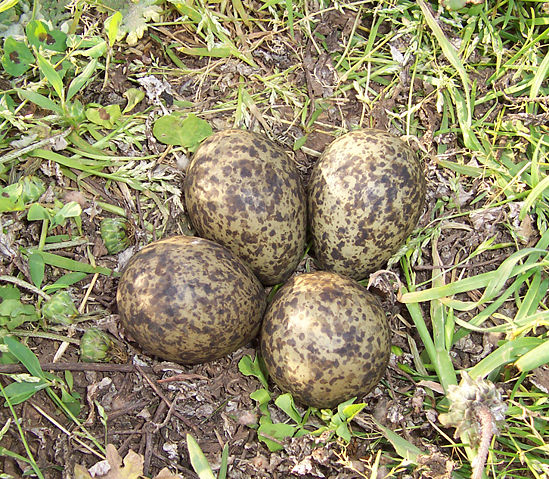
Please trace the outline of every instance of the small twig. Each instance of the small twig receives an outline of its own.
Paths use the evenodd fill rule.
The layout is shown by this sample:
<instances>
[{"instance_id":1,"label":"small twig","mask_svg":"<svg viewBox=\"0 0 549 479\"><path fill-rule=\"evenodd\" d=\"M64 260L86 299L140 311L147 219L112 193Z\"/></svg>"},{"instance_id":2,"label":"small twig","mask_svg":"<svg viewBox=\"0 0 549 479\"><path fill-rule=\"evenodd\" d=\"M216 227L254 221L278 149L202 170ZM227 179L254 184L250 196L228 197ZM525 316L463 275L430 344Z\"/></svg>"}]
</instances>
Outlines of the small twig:
<instances>
[{"instance_id":1,"label":"small twig","mask_svg":"<svg viewBox=\"0 0 549 479\"><path fill-rule=\"evenodd\" d=\"M143 429L146 424L146 420L142 420L140 424L132 431L128 431L128 436L126 439L118 449L120 455L123 456L125 452L129 449L130 444L136 434L141 434L143 433ZM124 432L120 434L124 434L127 432Z\"/></svg>"},{"instance_id":2,"label":"small twig","mask_svg":"<svg viewBox=\"0 0 549 479\"><path fill-rule=\"evenodd\" d=\"M417 265L412 268L418 271L440 269L444 269L448 270L452 268L461 269L471 269L488 265L501 261L501 257L498 257L488 260L476 263L472 263L453 265Z\"/></svg>"},{"instance_id":3,"label":"small twig","mask_svg":"<svg viewBox=\"0 0 549 479\"><path fill-rule=\"evenodd\" d=\"M429 271L438 269L442 270L443 269L449 269L453 267L453 265L446 265L442 264L440 265L417 265L413 266L413 269L417 271Z\"/></svg>"},{"instance_id":4,"label":"small twig","mask_svg":"<svg viewBox=\"0 0 549 479\"><path fill-rule=\"evenodd\" d=\"M153 443L154 433L158 431L156 427L153 429L149 427L146 429L143 471L143 472L146 477L149 473L153 447ZM158 422L163 414L167 406L167 403L161 401L152 419L152 425ZM172 407L175 402L174 400L168 409L172 411Z\"/></svg>"},{"instance_id":5,"label":"small twig","mask_svg":"<svg viewBox=\"0 0 549 479\"><path fill-rule=\"evenodd\" d=\"M78 309L80 315L84 314L85 307L92 290L95 285L96 282L99 275L99 273L95 273L91 281L83 299Z\"/></svg>"},{"instance_id":6,"label":"small twig","mask_svg":"<svg viewBox=\"0 0 549 479\"><path fill-rule=\"evenodd\" d=\"M108 372L136 372L139 368L142 372L155 373L154 369L150 367L140 366L129 364L94 363L60 363L45 362L39 364L43 370L62 371L68 370L73 371L85 371ZM19 364L0 364L0 374L9 374L25 372L27 371L23 365Z\"/></svg>"},{"instance_id":7,"label":"small twig","mask_svg":"<svg viewBox=\"0 0 549 479\"><path fill-rule=\"evenodd\" d=\"M197 374L191 373L179 373L181 374L177 374L161 379L157 380L157 383L165 383L179 381L183 381L193 379L209 380L209 378L208 377Z\"/></svg>"},{"instance_id":8,"label":"small twig","mask_svg":"<svg viewBox=\"0 0 549 479\"><path fill-rule=\"evenodd\" d=\"M13 159L15 159L31 151L35 150L44 146L48 146L53 145L56 140L60 138L65 138L73 131L72 127L61 133L48 138L46 138L22 148L11 152L4 155L0 160L0 164L2 164Z\"/></svg>"},{"instance_id":9,"label":"small twig","mask_svg":"<svg viewBox=\"0 0 549 479\"><path fill-rule=\"evenodd\" d=\"M171 402L162 392L159 388L145 373L144 369L140 366L136 365L136 368L140 371L144 378L161 400L165 402L168 407L171 407ZM196 427L186 418L181 414L174 410L173 415L179 419L189 428L196 432Z\"/></svg>"},{"instance_id":10,"label":"small twig","mask_svg":"<svg viewBox=\"0 0 549 479\"><path fill-rule=\"evenodd\" d=\"M77 435L63 427L60 423L50 416L37 405L30 401L29 401L32 407L40 414L49 421L61 431L66 434L68 438L73 440L79 444L84 448L101 459L106 459L102 453L98 452L90 446L81 440Z\"/></svg>"},{"instance_id":11,"label":"small twig","mask_svg":"<svg viewBox=\"0 0 549 479\"><path fill-rule=\"evenodd\" d=\"M157 423L154 430L154 434L158 432L169 423L170 419L173 414L175 405L176 405L181 393L182 392L178 392L175 396L170 407L169 408L165 418L164 419L162 423L158 424Z\"/></svg>"},{"instance_id":12,"label":"small twig","mask_svg":"<svg viewBox=\"0 0 549 479\"><path fill-rule=\"evenodd\" d=\"M136 409L145 407L150 404L148 400L142 399L144 400L139 400L123 407L110 411L108 415L108 421L112 421L117 418L121 416L127 415L131 411Z\"/></svg>"},{"instance_id":13,"label":"small twig","mask_svg":"<svg viewBox=\"0 0 549 479\"><path fill-rule=\"evenodd\" d=\"M70 248L77 246L86 245L93 245L87 239L81 238L82 239L77 239L69 241L59 242L57 243L45 244L42 250L45 251L49 251Z\"/></svg>"}]
</instances>

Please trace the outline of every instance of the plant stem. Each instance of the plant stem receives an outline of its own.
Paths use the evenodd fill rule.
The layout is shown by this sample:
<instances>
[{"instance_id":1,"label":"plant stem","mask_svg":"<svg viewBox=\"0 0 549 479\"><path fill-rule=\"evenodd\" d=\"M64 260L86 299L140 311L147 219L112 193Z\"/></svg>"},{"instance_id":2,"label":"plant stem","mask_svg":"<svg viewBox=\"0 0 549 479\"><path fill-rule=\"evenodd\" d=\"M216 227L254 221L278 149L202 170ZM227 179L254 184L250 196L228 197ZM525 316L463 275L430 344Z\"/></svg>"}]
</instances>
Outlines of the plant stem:
<instances>
[{"instance_id":1,"label":"plant stem","mask_svg":"<svg viewBox=\"0 0 549 479\"><path fill-rule=\"evenodd\" d=\"M36 337L71 343L76 345L80 345L80 340L63 336L57 334L39 331L32 331L12 330L11 334L22 337Z\"/></svg>"},{"instance_id":2,"label":"plant stem","mask_svg":"<svg viewBox=\"0 0 549 479\"><path fill-rule=\"evenodd\" d=\"M490 411L489 407L481 403L475 408L476 418L480 425L480 442L475 459L472 463L473 468L471 476L471 479L482 479L484 475L484 470L489 450L490 445L494 432L494 423L491 411Z\"/></svg>"},{"instance_id":3,"label":"plant stem","mask_svg":"<svg viewBox=\"0 0 549 479\"><path fill-rule=\"evenodd\" d=\"M42 297L47 301L51 298L49 295L33 285L21 279L10 276L4 275L0 275L0 281L9 282L26 289Z\"/></svg>"},{"instance_id":4,"label":"plant stem","mask_svg":"<svg viewBox=\"0 0 549 479\"><path fill-rule=\"evenodd\" d=\"M44 477L34 458L29 446L26 440L24 433L17 415L8 397L5 393L4 388L0 382L0 390L5 399L7 404L14 419L14 422L17 428L26 452L27 454L28 460L34 472L39 479L44 479Z\"/></svg>"},{"instance_id":5,"label":"plant stem","mask_svg":"<svg viewBox=\"0 0 549 479\"><path fill-rule=\"evenodd\" d=\"M46 241L48 229L49 229L49 221L48 219L44 219L42 225L41 233L39 242L38 246L38 250L42 251L44 247Z\"/></svg>"}]
</instances>

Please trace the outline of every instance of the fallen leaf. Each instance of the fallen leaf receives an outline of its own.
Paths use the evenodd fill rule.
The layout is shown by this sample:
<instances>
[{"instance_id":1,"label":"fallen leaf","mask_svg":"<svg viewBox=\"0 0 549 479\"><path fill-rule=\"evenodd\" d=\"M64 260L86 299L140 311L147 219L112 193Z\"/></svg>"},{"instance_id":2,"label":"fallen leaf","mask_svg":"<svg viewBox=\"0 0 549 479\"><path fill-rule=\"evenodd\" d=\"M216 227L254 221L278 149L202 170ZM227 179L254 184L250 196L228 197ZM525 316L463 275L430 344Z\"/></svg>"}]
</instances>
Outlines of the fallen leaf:
<instances>
[{"instance_id":1,"label":"fallen leaf","mask_svg":"<svg viewBox=\"0 0 549 479\"><path fill-rule=\"evenodd\" d=\"M143 469L144 457L131 450L128 453L125 457L122 466L122 460L114 445L108 444L106 450L106 456L111 468L109 472L104 476L104 479L138 479L143 473Z\"/></svg>"},{"instance_id":2,"label":"fallen leaf","mask_svg":"<svg viewBox=\"0 0 549 479\"><path fill-rule=\"evenodd\" d=\"M86 468L80 465L76 464L74 468L74 479L92 479L92 476L91 476Z\"/></svg>"},{"instance_id":3,"label":"fallen leaf","mask_svg":"<svg viewBox=\"0 0 549 479\"><path fill-rule=\"evenodd\" d=\"M143 456L130 450L123 461L114 445L108 444L106 450L106 460L101 461L89 469L94 471L92 475L86 468L77 464L74 469L74 479L140 479L143 474L143 468L144 460ZM155 479L176 479L178 476L167 475L163 469Z\"/></svg>"},{"instance_id":4,"label":"fallen leaf","mask_svg":"<svg viewBox=\"0 0 549 479\"><path fill-rule=\"evenodd\" d=\"M164 468L152 479L183 479L181 478L183 477L178 474L172 474L168 468Z\"/></svg>"}]
</instances>

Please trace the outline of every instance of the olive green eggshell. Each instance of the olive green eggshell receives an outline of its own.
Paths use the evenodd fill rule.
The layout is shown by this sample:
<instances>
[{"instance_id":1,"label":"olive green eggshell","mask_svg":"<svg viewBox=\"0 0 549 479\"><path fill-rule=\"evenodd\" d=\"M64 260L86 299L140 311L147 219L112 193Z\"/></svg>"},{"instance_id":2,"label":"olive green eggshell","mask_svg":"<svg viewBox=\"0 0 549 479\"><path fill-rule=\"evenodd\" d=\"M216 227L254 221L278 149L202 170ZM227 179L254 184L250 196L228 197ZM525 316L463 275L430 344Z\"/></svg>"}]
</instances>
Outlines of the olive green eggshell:
<instances>
[{"instance_id":1,"label":"olive green eggshell","mask_svg":"<svg viewBox=\"0 0 549 479\"><path fill-rule=\"evenodd\" d=\"M385 372L390 353L390 329L379 299L351 278L332 272L319 271L295 276L280 289L265 313L261 333L261 351L269 374L282 390L290 393L303 404L321 408L330 408L353 397L366 394L375 387Z\"/></svg>"},{"instance_id":2,"label":"olive green eggshell","mask_svg":"<svg viewBox=\"0 0 549 479\"><path fill-rule=\"evenodd\" d=\"M416 225L423 209L426 187L422 164L413 150L397 137L381 130L365 129L351 132L340 137L329 145L313 168L308 189L308 206L314 254L319 268L345 274L355 279L364 278L368 273L378 269L400 248Z\"/></svg>"},{"instance_id":3,"label":"olive green eggshell","mask_svg":"<svg viewBox=\"0 0 549 479\"><path fill-rule=\"evenodd\" d=\"M191 159L184 184L185 201L188 214L199 236L213 240L227 247L244 261L264 284L271 285L283 281L294 271L304 252L306 228L306 195L297 170L290 157L274 143L262 135L247 131L234 129L218 132L204 141Z\"/></svg>"},{"instance_id":4,"label":"olive green eggshell","mask_svg":"<svg viewBox=\"0 0 549 479\"><path fill-rule=\"evenodd\" d=\"M185 364L196 364L221 358L249 342L258 332L266 304L266 295L263 287L247 266L227 249L209 240L187 236L177 236L150 243L131 258L120 279L117 294L117 301L121 323L126 331L136 340L145 352L163 359Z\"/></svg>"}]
</instances>

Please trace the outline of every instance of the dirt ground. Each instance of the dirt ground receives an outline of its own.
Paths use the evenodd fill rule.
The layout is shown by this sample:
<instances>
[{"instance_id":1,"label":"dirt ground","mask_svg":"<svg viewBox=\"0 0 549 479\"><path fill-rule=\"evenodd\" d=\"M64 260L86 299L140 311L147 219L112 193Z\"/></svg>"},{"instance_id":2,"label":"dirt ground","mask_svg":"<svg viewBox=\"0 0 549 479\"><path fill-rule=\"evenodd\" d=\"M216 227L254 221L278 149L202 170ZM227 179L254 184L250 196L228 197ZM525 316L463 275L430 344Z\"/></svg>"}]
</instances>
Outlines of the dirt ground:
<instances>
[{"instance_id":1,"label":"dirt ground","mask_svg":"<svg viewBox=\"0 0 549 479\"><path fill-rule=\"evenodd\" d=\"M249 394L261 386L257 380L240 374L237 363L244 354L255 355L256 341L222 360L190 367L163 362L142 354L137 345L118 327L115 297L117 278L99 276L87 301L87 311L96 313L95 318L58 331L79 338L89 326L97 325L119 338L128 355L128 362L97 367L79 363L78 348L71 343L57 361L73 371L75 388L82 397L84 426L102 443L112 443L123 458L130 449L144 456L144 473L152 477L165 466L187 478L197 478L190 465L185 440L187 432L195 437L214 469L219 466L223 445L229 443L229 478L368 478L378 450L383 449L378 477L387 472L387 463L394 452L372 424L371 416L430 453L413 477L447 477L451 468L451 454L431 407L435 403L423 387L417 387L398 366L394 355L383 381L364 400L368 405L351 426L366 436L347 445L335 442L316 448L318 439L310 436L289 440L284 452L270 453L249 425L257 421L258 411ZM364 125L392 130L387 112L406 104L411 79L406 71L401 75L401 85L371 109L365 109L350 89L345 96L331 97L336 74L329 55L321 55L296 31L295 43L288 43L286 36L276 37L265 32L260 46L252 54L263 77L278 69L298 65L286 81L299 88L306 87L311 98L322 99L331 106L318 120L303 149L293 154L305 181L319 153L338 130L360 122L364 114ZM100 460L78 443L79 433L42 392L15 408L31 450L46 478L70 478L76 464L90 467ZM254 75L257 71L233 59L213 60L182 57L189 69L210 68L210 75L166 76L174 99L191 101L205 112L243 79L249 92L264 88ZM432 136L441 121L433 100L422 105L419 114L425 133L414 146L424 160L428 187L426 206L419 225L428 225L440 198L452 198L462 214L472 208L469 201L486 188L480 179L459 186L458 194L451 189L449 171L437 167L434 157L437 144ZM98 80L86 92L82 102L125 104L123 92L135 85L139 73L130 67L139 59L145 70L152 65L174 67L157 42L146 35L137 46L117 53L105 90ZM452 265L458 255L471 251L487 237L496 234L498 242L513 241L501 220L517 213L501 207L476 220L465 213L441 230L437 248L443 265ZM298 126L287 125L294 118L289 105L274 105L250 118L250 129L259 125L289 151L302 132ZM404 351L397 361L413 365L409 336L421 344L405 308L391 294L379 287L393 332L393 343ZM472 334L456 345L453 360L458 370L473 364L491 351L498 337ZM120 258L107 255L99 236L98 217L83 213L83 227L99 265L116 268ZM12 214L14 242L19 246L38 244L39 227L27 224L21 214ZM502 249L483 253L465 267L467 276L494 269L511 250ZM106 187L100 179L88 177L83 181L105 201L128 209L123 188ZM342 48L337 39L354 18L331 12L319 26L331 38L333 49ZM34 337L27 341L42 363L52 362L61 344L57 341ZM94 196L65 178L66 198L77 199L85 209L94 206ZM172 216L165 235L182 233L186 219L173 201L167 204ZM18 478L29 467L14 458L0 458L0 471ZM172 154L162 155L159 164L175 174L174 185L180 189L184 175ZM420 282L432 277L431 245L422 252L423 262L416 270ZM232 126L232 113L203 115L216 130ZM25 452L18 436L11 427L1 446L25 456ZM167 148L154 140L148 123L147 141L142 154L160 154ZM0 274L26 273L22 264L1 258ZM164 26L153 31L163 42L187 33ZM450 135L435 140L446 142L448 158L460 154L456 138ZM84 259L85 247L76 247L63 253L75 260ZM144 235L142 225L136 223L133 242L142 247ZM90 281L86 280L72 291L82 298ZM0 408L0 426L11 416L8 408ZM97 404L105 410L108 419L103 426ZM61 272L51 268L46 271L52 279ZM299 267L312 266L309 257ZM273 411L274 417L284 420L281 412ZM398 265L390 269L400 276ZM533 232L527 241L536 242ZM125 364L136 365L123 371Z\"/></svg>"}]
</instances>

